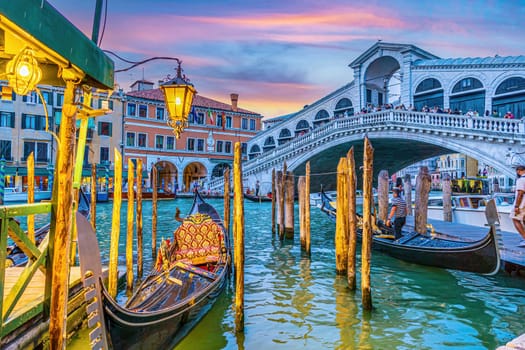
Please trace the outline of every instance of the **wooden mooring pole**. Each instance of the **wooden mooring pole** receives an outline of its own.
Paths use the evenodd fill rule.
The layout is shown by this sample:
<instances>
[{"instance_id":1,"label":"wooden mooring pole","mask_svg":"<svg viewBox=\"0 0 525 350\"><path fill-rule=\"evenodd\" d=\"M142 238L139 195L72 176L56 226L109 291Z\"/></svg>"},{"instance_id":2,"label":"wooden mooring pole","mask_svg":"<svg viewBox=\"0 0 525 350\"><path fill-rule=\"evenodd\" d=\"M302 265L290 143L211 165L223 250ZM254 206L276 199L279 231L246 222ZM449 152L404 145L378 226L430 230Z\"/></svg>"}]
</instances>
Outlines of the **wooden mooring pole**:
<instances>
[{"instance_id":1,"label":"wooden mooring pole","mask_svg":"<svg viewBox=\"0 0 525 350\"><path fill-rule=\"evenodd\" d=\"M127 194L127 198L128 202L127 209L127 224L126 247L126 272L127 292L131 292L133 289L133 249L134 209L134 165L131 159L128 159L128 171Z\"/></svg>"},{"instance_id":2,"label":"wooden mooring pole","mask_svg":"<svg viewBox=\"0 0 525 350\"><path fill-rule=\"evenodd\" d=\"M96 210L97 188L97 181L96 164L94 163L93 162L91 171L90 188L90 197L91 201L90 206L90 222L93 229L96 233Z\"/></svg>"},{"instance_id":3,"label":"wooden mooring pole","mask_svg":"<svg viewBox=\"0 0 525 350\"><path fill-rule=\"evenodd\" d=\"M27 160L28 187L27 190L27 204L34 203L35 180L34 179L35 175L34 164L34 154L35 153L31 152ZM27 220L27 230L28 238L31 242L35 242L35 220L34 215L28 215Z\"/></svg>"},{"instance_id":4,"label":"wooden mooring pole","mask_svg":"<svg viewBox=\"0 0 525 350\"><path fill-rule=\"evenodd\" d=\"M271 190L272 198L271 218L272 228L272 234L275 234L276 230L276 172L274 167L272 170L272 186Z\"/></svg>"},{"instance_id":5,"label":"wooden mooring pole","mask_svg":"<svg viewBox=\"0 0 525 350\"><path fill-rule=\"evenodd\" d=\"M284 239L284 193L283 189L284 185L284 173L281 171L277 171L277 179L276 184L277 188L278 206L277 216L278 224L278 230L280 240Z\"/></svg>"},{"instance_id":6,"label":"wooden mooring pole","mask_svg":"<svg viewBox=\"0 0 525 350\"><path fill-rule=\"evenodd\" d=\"M340 158L337 169L337 194L336 201L337 205L336 218L335 243L336 261L336 272L338 275L342 275L346 273L347 265L347 243L346 245L347 236L348 212L347 208L348 204L347 189L347 163L346 158Z\"/></svg>"},{"instance_id":7,"label":"wooden mooring pole","mask_svg":"<svg viewBox=\"0 0 525 350\"><path fill-rule=\"evenodd\" d=\"M346 157L348 172L348 216L348 249L347 282L350 290L356 290L356 260L357 238L357 227L356 204L356 192L357 186L355 166L354 151L353 146L348 152Z\"/></svg>"},{"instance_id":8,"label":"wooden mooring pole","mask_svg":"<svg viewBox=\"0 0 525 350\"><path fill-rule=\"evenodd\" d=\"M302 249L305 245L305 182L306 184L305 176L300 176L298 180L297 191L298 189L299 219L300 241Z\"/></svg>"},{"instance_id":9,"label":"wooden mooring pole","mask_svg":"<svg viewBox=\"0 0 525 350\"><path fill-rule=\"evenodd\" d=\"M143 220L142 211L143 207L142 204L142 165L143 167L142 159L139 158L137 161L137 182L137 200L136 213L137 247L137 279L141 279L143 275Z\"/></svg>"},{"instance_id":10,"label":"wooden mooring pole","mask_svg":"<svg viewBox=\"0 0 525 350\"><path fill-rule=\"evenodd\" d=\"M373 203L373 194L372 190L373 176L373 156L374 150L367 136L365 139L364 143L363 176L363 216L362 239L362 250L361 254L362 260L361 283L362 305L365 310L372 310L371 282L370 278L370 274L372 239L372 218L371 211Z\"/></svg>"},{"instance_id":11,"label":"wooden mooring pole","mask_svg":"<svg viewBox=\"0 0 525 350\"><path fill-rule=\"evenodd\" d=\"M310 204L310 164L309 160L306 164L305 173L305 205L304 210L305 218L304 222L305 234L305 242L304 249L309 256L311 252L311 238L310 234L311 234Z\"/></svg>"},{"instance_id":12,"label":"wooden mooring pole","mask_svg":"<svg viewBox=\"0 0 525 350\"><path fill-rule=\"evenodd\" d=\"M244 261L245 257L244 252L244 217L242 175L242 165L241 146L240 142L236 142L235 145L233 177L234 177L234 202L233 215L234 219L233 226L234 245L235 281L235 326L236 332L244 332Z\"/></svg>"},{"instance_id":13,"label":"wooden mooring pole","mask_svg":"<svg viewBox=\"0 0 525 350\"><path fill-rule=\"evenodd\" d=\"M413 211L412 210L412 188L411 175L407 173L404 177L404 191L405 199L407 206L407 215L412 215Z\"/></svg>"},{"instance_id":14,"label":"wooden mooring pole","mask_svg":"<svg viewBox=\"0 0 525 350\"><path fill-rule=\"evenodd\" d=\"M427 217L428 199L430 190L431 182L431 177L427 166L421 166L416 181L415 206L415 215L414 219L415 223L415 230L417 233L424 234L427 232Z\"/></svg>"},{"instance_id":15,"label":"wooden mooring pole","mask_svg":"<svg viewBox=\"0 0 525 350\"><path fill-rule=\"evenodd\" d=\"M223 218L225 227L228 233L229 231L231 211L230 190L230 170L229 168L225 169L223 174L224 180L224 192L223 196L224 200L224 211Z\"/></svg>"},{"instance_id":16,"label":"wooden mooring pole","mask_svg":"<svg viewBox=\"0 0 525 350\"><path fill-rule=\"evenodd\" d=\"M452 222L452 194L451 177L447 172L442 179L443 213L443 220L448 222Z\"/></svg>"},{"instance_id":17,"label":"wooden mooring pole","mask_svg":"<svg viewBox=\"0 0 525 350\"><path fill-rule=\"evenodd\" d=\"M158 199L157 190L157 180L158 172L155 164L152 169L152 179L151 183L152 189L152 260L156 262L157 254L156 244L157 240L157 203Z\"/></svg>"},{"instance_id":18,"label":"wooden mooring pole","mask_svg":"<svg viewBox=\"0 0 525 350\"><path fill-rule=\"evenodd\" d=\"M387 170L382 170L379 172L378 179L378 219L386 222L388 214L388 206L389 206L388 202L389 198L388 199L389 185L389 175Z\"/></svg>"},{"instance_id":19,"label":"wooden mooring pole","mask_svg":"<svg viewBox=\"0 0 525 350\"><path fill-rule=\"evenodd\" d=\"M118 272L118 254L120 231L120 214L122 202L122 155L115 147L114 152L115 156L114 165L113 203L112 214L112 224L110 246L110 254L108 278L108 292L114 299L117 294Z\"/></svg>"},{"instance_id":20,"label":"wooden mooring pole","mask_svg":"<svg viewBox=\"0 0 525 350\"><path fill-rule=\"evenodd\" d=\"M284 183L285 187L285 211L284 209L285 215L285 228L284 226L285 234L286 239L293 239L294 235L294 189L295 185L294 176L293 172L287 172Z\"/></svg>"}]
</instances>

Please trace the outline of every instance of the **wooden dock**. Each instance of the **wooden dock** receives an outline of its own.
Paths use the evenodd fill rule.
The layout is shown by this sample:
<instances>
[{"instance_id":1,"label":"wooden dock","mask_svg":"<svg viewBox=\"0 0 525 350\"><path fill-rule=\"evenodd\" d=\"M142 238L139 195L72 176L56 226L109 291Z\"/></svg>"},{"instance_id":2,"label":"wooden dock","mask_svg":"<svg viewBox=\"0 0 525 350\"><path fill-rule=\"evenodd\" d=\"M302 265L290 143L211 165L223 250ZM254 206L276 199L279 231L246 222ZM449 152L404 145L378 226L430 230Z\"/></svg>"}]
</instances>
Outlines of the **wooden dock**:
<instances>
[{"instance_id":1,"label":"wooden dock","mask_svg":"<svg viewBox=\"0 0 525 350\"><path fill-rule=\"evenodd\" d=\"M34 348L46 338L49 326L49 321L45 322L42 315L43 311L43 307L45 282L45 276L41 271L37 271L10 315L5 324L0 345L0 349L17 349ZM69 282L69 292L67 330L68 338L81 326L86 314L85 310L84 293L82 286L80 271L80 267L71 267ZM24 268L22 267L15 267L6 269L4 297L6 297L18 279Z\"/></svg>"}]
</instances>

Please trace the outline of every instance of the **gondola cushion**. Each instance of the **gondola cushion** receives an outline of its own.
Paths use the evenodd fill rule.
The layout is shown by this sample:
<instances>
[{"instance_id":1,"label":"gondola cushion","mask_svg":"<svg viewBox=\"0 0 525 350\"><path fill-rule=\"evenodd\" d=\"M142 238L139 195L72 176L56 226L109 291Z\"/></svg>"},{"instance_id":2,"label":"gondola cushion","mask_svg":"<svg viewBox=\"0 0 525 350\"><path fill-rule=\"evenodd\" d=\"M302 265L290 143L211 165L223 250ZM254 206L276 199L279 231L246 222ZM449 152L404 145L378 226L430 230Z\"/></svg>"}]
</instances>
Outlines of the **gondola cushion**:
<instances>
[{"instance_id":1,"label":"gondola cushion","mask_svg":"<svg viewBox=\"0 0 525 350\"><path fill-rule=\"evenodd\" d=\"M202 264L208 262L217 262L223 240L222 235L222 229L213 221L209 215L199 213L185 218L182 224L174 233L177 249L175 252L175 259L189 262L193 264Z\"/></svg>"}]
</instances>

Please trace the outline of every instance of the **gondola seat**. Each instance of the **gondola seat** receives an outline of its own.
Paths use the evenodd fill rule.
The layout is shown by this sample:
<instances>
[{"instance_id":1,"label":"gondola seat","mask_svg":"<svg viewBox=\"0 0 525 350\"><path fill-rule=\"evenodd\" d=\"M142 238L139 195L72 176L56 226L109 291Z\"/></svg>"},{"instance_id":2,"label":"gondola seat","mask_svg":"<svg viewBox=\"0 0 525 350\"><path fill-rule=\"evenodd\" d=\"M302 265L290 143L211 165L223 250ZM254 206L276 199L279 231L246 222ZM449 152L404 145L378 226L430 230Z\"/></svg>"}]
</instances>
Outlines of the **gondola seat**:
<instances>
[{"instance_id":1,"label":"gondola seat","mask_svg":"<svg viewBox=\"0 0 525 350\"><path fill-rule=\"evenodd\" d=\"M196 265L208 263L214 263L218 261L224 239L222 236L223 232L220 226L212 220L210 216L198 213L185 218L182 224L174 233L175 242L176 246L175 251L175 260Z\"/></svg>"}]
</instances>

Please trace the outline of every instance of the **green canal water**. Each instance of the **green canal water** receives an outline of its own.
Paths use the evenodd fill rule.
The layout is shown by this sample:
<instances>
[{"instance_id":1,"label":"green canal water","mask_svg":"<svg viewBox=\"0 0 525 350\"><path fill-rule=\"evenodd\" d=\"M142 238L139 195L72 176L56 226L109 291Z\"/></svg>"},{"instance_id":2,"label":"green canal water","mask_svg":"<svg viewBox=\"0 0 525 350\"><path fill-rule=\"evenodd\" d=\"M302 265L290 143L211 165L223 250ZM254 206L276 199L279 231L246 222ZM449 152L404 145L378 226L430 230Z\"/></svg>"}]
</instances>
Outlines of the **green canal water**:
<instances>
[{"instance_id":1,"label":"green canal water","mask_svg":"<svg viewBox=\"0 0 525 350\"><path fill-rule=\"evenodd\" d=\"M334 236L335 225L316 208L312 208L311 229L312 252L310 258L301 251L297 224L295 239L282 242L271 233L271 203L245 202L245 328L243 334L235 334L233 306L234 291L231 282L214 307L187 337L176 346L175 350L224 349L494 349L525 332L525 279L500 274L494 277L420 266L403 262L375 252L372 256L371 283L374 309L370 312L362 311L360 290L353 292L347 289L345 279L335 275ZM158 202L158 236L169 238L177 224L172 219L177 206L183 214L192 206L190 198ZM97 205L97 233L99 238L103 263L108 263L112 210L112 202ZM143 210L144 230L145 272L151 265L151 201L145 201ZM124 265L126 210L125 201L121 217L120 264ZM222 212L223 200L213 199L208 201ZM360 266L360 254L357 259Z\"/></svg>"}]
</instances>

